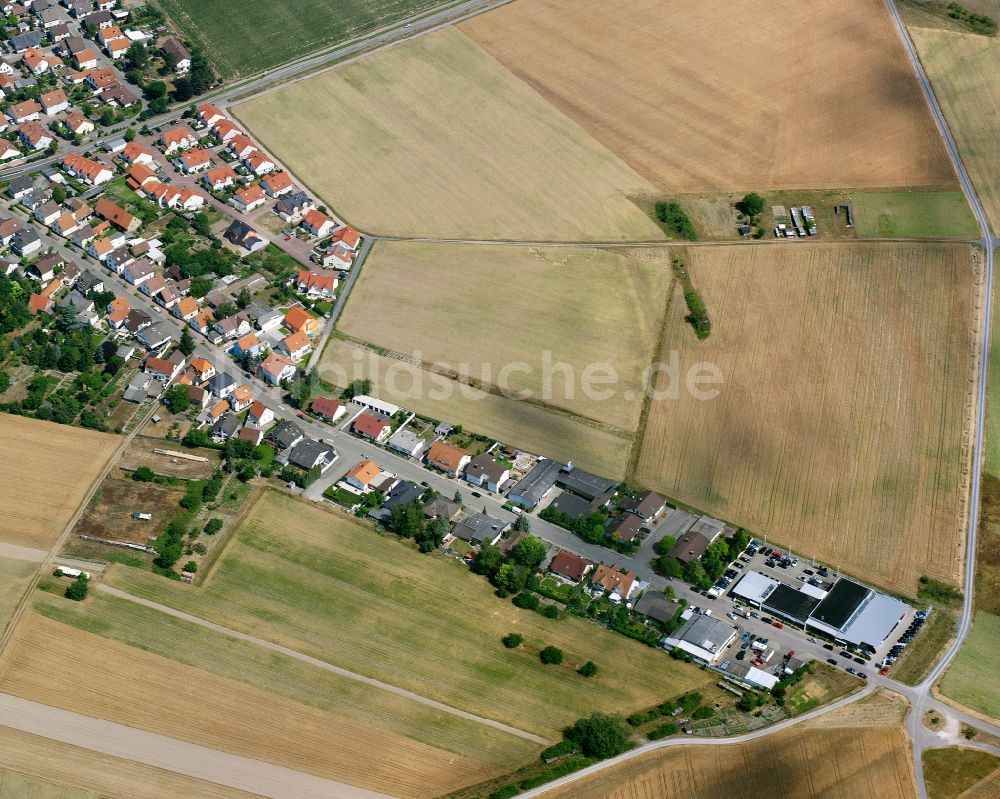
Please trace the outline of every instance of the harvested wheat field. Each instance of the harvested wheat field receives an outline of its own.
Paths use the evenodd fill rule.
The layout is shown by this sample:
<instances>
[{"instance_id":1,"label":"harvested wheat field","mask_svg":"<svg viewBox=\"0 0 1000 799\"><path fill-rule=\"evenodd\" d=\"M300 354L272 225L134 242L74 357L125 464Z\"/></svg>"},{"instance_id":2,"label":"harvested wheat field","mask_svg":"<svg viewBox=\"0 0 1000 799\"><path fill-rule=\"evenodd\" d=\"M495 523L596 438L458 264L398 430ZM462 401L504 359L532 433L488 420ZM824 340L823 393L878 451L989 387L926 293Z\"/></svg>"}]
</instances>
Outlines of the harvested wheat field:
<instances>
[{"instance_id":1,"label":"harvested wheat field","mask_svg":"<svg viewBox=\"0 0 1000 799\"><path fill-rule=\"evenodd\" d=\"M257 795L132 762L10 728L0 726L0 770L0 796L15 799L26 797L33 799L128 799L162 799L166 797L197 797L201 799L257 799ZM7 786L14 786L17 790L5 794Z\"/></svg>"},{"instance_id":2,"label":"harvested wheat field","mask_svg":"<svg viewBox=\"0 0 1000 799\"><path fill-rule=\"evenodd\" d=\"M37 563L0 557L0 633L2 633L18 604L32 577L38 569Z\"/></svg>"},{"instance_id":3,"label":"harvested wheat field","mask_svg":"<svg viewBox=\"0 0 1000 799\"><path fill-rule=\"evenodd\" d=\"M580 467L617 479L624 478L633 438L622 436L564 413L470 387L406 361L380 355L373 350L331 337L324 348L316 373L321 379L342 388L355 379L373 380L374 395L388 399L397 396L406 408L431 419L442 419L513 446L563 461L572 461Z\"/></svg>"},{"instance_id":4,"label":"harvested wheat field","mask_svg":"<svg viewBox=\"0 0 1000 799\"><path fill-rule=\"evenodd\" d=\"M1000 66L1000 40L979 35L929 28L913 27L910 33L960 151L961 156L994 231L1000 230L1000 174L996 167L996 143L1000 135L1000 85L996 79Z\"/></svg>"},{"instance_id":5,"label":"harvested wheat field","mask_svg":"<svg viewBox=\"0 0 1000 799\"><path fill-rule=\"evenodd\" d=\"M387 235L572 240L663 239L663 233L630 198L654 193L655 189L458 31L447 28L266 94L234 108L235 115L312 190L355 225L369 232Z\"/></svg>"},{"instance_id":6,"label":"harvested wheat field","mask_svg":"<svg viewBox=\"0 0 1000 799\"><path fill-rule=\"evenodd\" d=\"M715 682L710 675L654 649L572 616L551 620L497 598L488 582L452 560L427 557L390 535L381 535L352 517L270 490L255 504L203 586L193 589L136 569L114 566L104 578L120 589L264 639L459 708L555 740L563 727L595 710L629 713ZM558 667L542 665L537 652L548 644L564 651L566 661ZM574 670L590 658L602 671L594 680L583 678ZM525 636L521 649L505 650L500 639L513 630Z\"/></svg>"},{"instance_id":7,"label":"harvested wheat field","mask_svg":"<svg viewBox=\"0 0 1000 799\"><path fill-rule=\"evenodd\" d=\"M728 799L735 796L769 796L805 799L840 799L844 797L877 797L881 799L913 799L917 796L908 738L901 727L847 728L825 730L793 728L746 744L673 746L602 770L595 775L544 794L545 799L658 799L662 797L697 797L701 799Z\"/></svg>"},{"instance_id":8,"label":"harvested wheat field","mask_svg":"<svg viewBox=\"0 0 1000 799\"><path fill-rule=\"evenodd\" d=\"M664 347L679 350L682 363L696 359L716 364L724 377L717 398L703 402L687 393L652 403L636 480L796 550L911 596L922 573L956 582L961 564L964 498L968 456L964 437L970 423L974 364L975 282L971 248L966 245L827 245L808 246L691 247L687 265L714 324L710 337L699 343L685 320L684 303L678 298L670 308Z\"/></svg>"},{"instance_id":9,"label":"harvested wheat field","mask_svg":"<svg viewBox=\"0 0 1000 799\"><path fill-rule=\"evenodd\" d=\"M510 743L510 754L500 754L503 765L485 760L502 749L498 743L480 759L472 741L480 741L479 725L417 708L429 729L440 728L441 737L454 738L449 728L464 724L470 729L466 755L398 734L378 713L389 713L381 695L374 697L371 711L336 712L319 708L255 687L236 677L227 678L34 614L24 619L0 665L0 687L4 692L90 716L102 718L228 752L273 763L334 780L403 797L426 797L453 790L481 779L481 775L503 773L520 759L529 759L537 747L494 730L493 737ZM272 652L264 655L280 661Z\"/></svg>"},{"instance_id":10,"label":"harvested wheat field","mask_svg":"<svg viewBox=\"0 0 1000 799\"><path fill-rule=\"evenodd\" d=\"M615 252L606 250L392 242L379 242L369 257L339 324L340 331L443 371L473 378L475 385L501 386L510 397L528 391L531 399L631 433L636 429L642 404L642 377L653 356L660 333L671 278L669 249ZM586 391L581 382L599 364L606 364L618 377Z\"/></svg>"},{"instance_id":11,"label":"harvested wheat field","mask_svg":"<svg viewBox=\"0 0 1000 799\"><path fill-rule=\"evenodd\" d=\"M906 55L882 0L834 0L810 6L807 14L792 0L750 0L734 13L732 3L713 0L694 9L682 0L520 0L462 23L459 28L651 182L671 191L717 191L782 188L902 186L952 184L956 180Z\"/></svg>"},{"instance_id":12,"label":"harvested wheat field","mask_svg":"<svg viewBox=\"0 0 1000 799\"><path fill-rule=\"evenodd\" d=\"M111 435L24 417L0 414L0 448L9 456L0 460L0 501L5 511L0 520L0 540L31 547L46 548L56 540L116 448L121 439Z\"/></svg>"}]
</instances>

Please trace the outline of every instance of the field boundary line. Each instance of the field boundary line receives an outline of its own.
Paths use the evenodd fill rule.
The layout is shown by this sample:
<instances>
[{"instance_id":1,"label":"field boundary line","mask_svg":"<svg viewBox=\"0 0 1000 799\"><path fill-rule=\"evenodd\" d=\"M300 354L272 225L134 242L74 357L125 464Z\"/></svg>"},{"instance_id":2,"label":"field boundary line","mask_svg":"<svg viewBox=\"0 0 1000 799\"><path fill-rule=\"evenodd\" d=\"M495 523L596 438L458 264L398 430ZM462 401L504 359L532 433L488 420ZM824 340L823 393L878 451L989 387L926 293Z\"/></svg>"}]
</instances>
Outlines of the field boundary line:
<instances>
[{"instance_id":1,"label":"field boundary line","mask_svg":"<svg viewBox=\"0 0 1000 799\"><path fill-rule=\"evenodd\" d=\"M443 712L511 734L542 745L547 745L551 742L537 735L470 713L379 680L356 673L273 642L261 639L155 602L141 598L105 584L98 584L98 590L120 599L126 600L241 641L251 643L343 677L383 690Z\"/></svg>"},{"instance_id":2,"label":"field boundary line","mask_svg":"<svg viewBox=\"0 0 1000 799\"><path fill-rule=\"evenodd\" d=\"M644 397L633 441L625 467L625 479L634 483L649 417L652 401L651 390ZM662 363L662 353L667 345L666 338L668 322L675 298L678 279L671 268L671 279L660 323L657 344L652 354L651 364Z\"/></svg>"}]
</instances>

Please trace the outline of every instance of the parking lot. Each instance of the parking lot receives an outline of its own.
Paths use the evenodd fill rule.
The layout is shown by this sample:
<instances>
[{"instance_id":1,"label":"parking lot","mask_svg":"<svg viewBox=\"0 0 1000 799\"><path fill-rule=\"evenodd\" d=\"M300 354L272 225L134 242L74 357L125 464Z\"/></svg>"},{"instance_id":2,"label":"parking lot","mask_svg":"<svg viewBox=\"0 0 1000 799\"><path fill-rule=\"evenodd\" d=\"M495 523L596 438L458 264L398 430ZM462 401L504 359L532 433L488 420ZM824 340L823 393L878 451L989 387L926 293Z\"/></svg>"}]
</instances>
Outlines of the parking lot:
<instances>
[{"instance_id":1,"label":"parking lot","mask_svg":"<svg viewBox=\"0 0 1000 799\"><path fill-rule=\"evenodd\" d=\"M804 583L827 591L840 575L808 559L777 552L758 541L759 548L754 555L753 544L726 572L727 585L719 596L713 596L714 591L701 591L678 580L672 581L678 598L686 599L691 607L710 611L715 617L727 617L740 633L737 639L724 650L716 664L721 666L727 662L746 661L768 672L779 674L785 659L791 651L796 659L826 662L835 667L855 672L864 680L877 674L886 657L892 657L893 647L910 641L923 623L924 612L910 609L884 642L872 653L864 653L857 646L843 647L811 628L806 629L747 602L731 593L742 576L754 570L795 589ZM752 662L762 650L762 645L775 653L767 662Z\"/></svg>"}]
</instances>

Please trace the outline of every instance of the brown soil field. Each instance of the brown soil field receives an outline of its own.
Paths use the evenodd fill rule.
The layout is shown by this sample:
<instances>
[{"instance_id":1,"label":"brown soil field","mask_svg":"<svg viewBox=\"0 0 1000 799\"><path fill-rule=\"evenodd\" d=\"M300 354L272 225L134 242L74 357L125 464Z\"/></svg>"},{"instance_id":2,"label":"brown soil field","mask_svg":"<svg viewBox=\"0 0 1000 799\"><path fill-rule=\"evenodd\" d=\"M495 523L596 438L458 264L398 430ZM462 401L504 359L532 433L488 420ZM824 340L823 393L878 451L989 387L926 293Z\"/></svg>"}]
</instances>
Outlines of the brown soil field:
<instances>
[{"instance_id":1,"label":"brown soil field","mask_svg":"<svg viewBox=\"0 0 1000 799\"><path fill-rule=\"evenodd\" d=\"M724 746L676 746L607 768L595 775L545 794L545 799L656 799L663 797L697 797L701 799L725 799L743 795L785 797L804 799L838 799L842 797L879 797L883 799L915 799L916 795L909 740L901 727L860 728L820 730L789 729L747 744Z\"/></svg>"},{"instance_id":2,"label":"brown soil field","mask_svg":"<svg viewBox=\"0 0 1000 799\"><path fill-rule=\"evenodd\" d=\"M168 796L204 799L258 799L257 795L101 754L93 751L0 726L0 768L8 772L0 775L0 796L16 799L71 799L98 797L102 799L161 799ZM7 786L14 786L14 793L4 793Z\"/></svg>"},{"instance_id":3,"label":"brown soil field","mask_svg":"<svg viewBox=\"0 0 1000 799\"><path fill-rule=\"evenodd\" d=\"M703 191L784 188L949 185L956 180L902 44L882 0L828 0L804 13L793 0L749 0L735 14L731 3L702 3L694 10L681 0L582 0L570 4L559 0L521 0L460 24L463 31L645 178L669 191Z\"/></svg>"},{"instance_id":4,"label":"brown soil field","mask_svg":"<svg viewBox=\"0 0 1000 799\"><path fill-rule=\"evenodd\" d=\"M1000 769L999 769L962 794L960 799L1000 799Z\"/></svg>"},{"instance_id":5,"label":"brown soil field","mask_svg":"<svg viewBox=\"0 0 1000 799\"><path fill-rule=\"evenodd\" d=\"M0 688L7 693L206 746L402 797L426 797L453 790L499 771L493 766L401 736L345 715L340 716L228 679L32 614L24 619L0 663ZM374 755L391 751L391 759Z\"/></svg>"},{"instance_id":6,"label":"brown soil field","mask_svg":"<svg viewBox=\"0 0 1000 799\"><path fill-rule=\"evenodd\" d=\"M143 466L150 468L157 474L192 480L200 480L209 478L221 462L218 451L206 448L194 449L182 449L176 442L142 436L136 436L130 443L116 464L124 469L133 470ZM162 449L181 452L184 454L207 458L207 463L188 460L180 457L175 458L154 453L153 449Z\"/></svg>"},{"instance_id":7,"label":"brown soil field","mask_svg":"<svg viewBox=\"0 0 1000 799\"><path fill-rule=\"evenodd\" d=\"M172 486L135 481L125 472L114 470L102 483L73 531L74 535L87 535L112 540L146 544L148 538L163 530L169 520L181 510L179 502L186 492L184 486ZM152 520L146 521L133 519L131 515L135 511L152 513Z\"/></svg>"},{"instance_id":8,"label":"brown soil field","mask_svg":"<svg viewBox=\"0 0 1000 799\"><path fill-rule=\"evenodd\" d=\"M446 28L261 95L231 110L307 187L354 225L368 232L385 235L561 241L664 239L659 227L632 200L655 193L657 189L457 30Z\"/></svg>"},{"instance_id":9,"label":"brown soil field","mask_svg":"<svg viewBox=\"0 0 1000 799\"><path fill-rule=\"evenodd\" d=\"M685 305L679 298L671 305L663 350L679 350L681 364L699 360L716 365L722 376L715 399L701 400L681 388L676 398L653 401L635 479L677 499L769 537L774 541L911 596L922 573L954 582L960 572L968 454L965 435L970 422L973 383L976 271L968 245L831 245L689 248L688 269L714 323L710 338L699 343L685 320Z\"/></svg>"},{"instance_id":10,"label":"brown soil field","mask_svg":"<svg viewBox=\"0 0 1000 799\"><path fill-rule=\"evenodd\" d=\"M25 546L46 548L56 540L121 440L116 436L23 417L0 414L0 448L6 456L0 462L0 501L5 511L0 521L0 539Z\"/></svg>"},{"instance_id":11,"label":"brown soil field","mask_svg":"<svg viewBox=\"0 0 1000 799\"><path fill-rule=\"evenodd\" d=\"M947 747L926 750L923 755L923 767L928 799L955 799L960 796L976 795L976 791L982 789L997 789L996 779L1000 772L1000 758L990 753L958 746Z\"/></svg>"},{"instance_id":12,"label":"brown soil field","mask_svg":"<svg viewBox=\"0 0 1000 799\"><path fill-rule=\"evenodd\" d=\"M477 385L506 385L508 397L529 391L531 399L631 433L636 429L642 404L642 374L652 359L659 336L671 281L670 248L647 251L380 242L371 253L338 326L345 334L427 364L440 364L442 371L471 377ZM583 384L585 374L597 364L607 364L617 376L612 383L601 383L599 392L588 392ZM546 378L546 363L567 367L548 370L552 377ZM404 405L409 397L383 397ZM505 369L520 365L505 378Z\"/></svg>"}]
</instances>

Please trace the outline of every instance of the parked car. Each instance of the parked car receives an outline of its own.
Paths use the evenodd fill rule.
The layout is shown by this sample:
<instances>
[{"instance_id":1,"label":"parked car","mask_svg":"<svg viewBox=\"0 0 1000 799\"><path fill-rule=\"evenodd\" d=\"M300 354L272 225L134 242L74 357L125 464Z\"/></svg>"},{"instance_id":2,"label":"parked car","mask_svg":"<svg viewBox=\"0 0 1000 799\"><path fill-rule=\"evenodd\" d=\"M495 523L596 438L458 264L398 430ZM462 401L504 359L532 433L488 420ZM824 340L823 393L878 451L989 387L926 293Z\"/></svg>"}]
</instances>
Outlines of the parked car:
<instances>
[{"instance_id":1,"label":"parked car","mask_svg":"<svg viewBox=\"0 0 1000 799\"><path fill-rule=\"evenodd\" d=\"M833 658L828 658L826 662L832 666L836 666L838 665L838 661Z\"/></svg>"}]
</instances>

